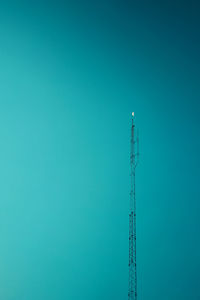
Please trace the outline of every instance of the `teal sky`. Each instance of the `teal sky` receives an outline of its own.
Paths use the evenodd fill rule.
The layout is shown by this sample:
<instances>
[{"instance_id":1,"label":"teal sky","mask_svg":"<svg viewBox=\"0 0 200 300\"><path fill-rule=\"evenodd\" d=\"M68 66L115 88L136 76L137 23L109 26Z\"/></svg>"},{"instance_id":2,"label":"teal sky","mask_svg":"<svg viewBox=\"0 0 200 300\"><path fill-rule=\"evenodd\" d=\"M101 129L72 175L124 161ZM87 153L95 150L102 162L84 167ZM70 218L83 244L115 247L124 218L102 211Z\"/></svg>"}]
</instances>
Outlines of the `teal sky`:
<instances>
[{"instance_id":1,"label":"teal sky","mask_svg":"<svg viewBox=\"0 0 200 300\"><path fill-rule=\"evenodd\" d=\"M0 1L0 230L0 300L118 300L127 299L128 283L128 215L130 180L129 157L131 112L135 111L137 126L140 132L140 162L136 178L137 211L138 300L200 300L200 275L200 201L199 181L200 159L199 121L200 107L200 33L200 1L170 1L118 1L114 0L90 1Z\"/></svg>"}]
</instances>

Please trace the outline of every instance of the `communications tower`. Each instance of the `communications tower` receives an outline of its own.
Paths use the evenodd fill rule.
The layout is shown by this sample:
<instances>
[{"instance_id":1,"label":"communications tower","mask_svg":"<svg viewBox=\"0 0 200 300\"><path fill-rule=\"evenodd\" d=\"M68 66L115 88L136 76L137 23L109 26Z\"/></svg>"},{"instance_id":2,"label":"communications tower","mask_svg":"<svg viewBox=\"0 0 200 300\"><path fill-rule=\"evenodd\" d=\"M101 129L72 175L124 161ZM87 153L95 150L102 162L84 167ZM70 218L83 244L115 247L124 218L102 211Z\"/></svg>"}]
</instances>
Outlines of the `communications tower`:
<instances>
[{"instance_id":1,"label":"communications tower","mask_svg":"<svg viewBox=\"0 0 200 300\"><path fill-rule=\"evenodd\" d=\"M137 136L136 138L135 132L135 128L134 111L132 114L131 136L130 151L130 167L131 175L130 173L131 179L130 197L129 218L129 271L129 277L128 296L128 300L137 300L137 275L136 252L136 208L135 185L135 172L139 159L139 136L137 131Z\"/></svg>"}]
</instances>

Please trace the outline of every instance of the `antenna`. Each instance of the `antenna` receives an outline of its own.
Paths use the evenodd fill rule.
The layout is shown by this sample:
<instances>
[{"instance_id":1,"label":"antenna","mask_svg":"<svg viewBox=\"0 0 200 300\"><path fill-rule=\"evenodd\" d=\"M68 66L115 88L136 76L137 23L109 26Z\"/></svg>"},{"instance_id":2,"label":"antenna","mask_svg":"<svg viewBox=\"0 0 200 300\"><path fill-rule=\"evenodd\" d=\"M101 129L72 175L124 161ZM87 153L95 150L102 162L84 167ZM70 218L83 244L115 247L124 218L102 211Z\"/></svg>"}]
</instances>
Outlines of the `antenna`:
<instances>
[{"instance_id":1,"label":"antenna","mask_svg":"<svg viewBox=\"0 0 200 300\"><path fill-rule=\"evenodd\" d=\"M139 132L137 132L137 138L135 138L135 127L134 112L132 112L131 138L130 149L130 167L131 175L130 173L131 179L130 197L129 220L129 273L129 277L128 296L128 300L137 300L137 276L136 253L136 208L135 185L135 171L139 161ZM137 153L136 150L136 146L137 148Z\"/></svg>"}]
</instances>

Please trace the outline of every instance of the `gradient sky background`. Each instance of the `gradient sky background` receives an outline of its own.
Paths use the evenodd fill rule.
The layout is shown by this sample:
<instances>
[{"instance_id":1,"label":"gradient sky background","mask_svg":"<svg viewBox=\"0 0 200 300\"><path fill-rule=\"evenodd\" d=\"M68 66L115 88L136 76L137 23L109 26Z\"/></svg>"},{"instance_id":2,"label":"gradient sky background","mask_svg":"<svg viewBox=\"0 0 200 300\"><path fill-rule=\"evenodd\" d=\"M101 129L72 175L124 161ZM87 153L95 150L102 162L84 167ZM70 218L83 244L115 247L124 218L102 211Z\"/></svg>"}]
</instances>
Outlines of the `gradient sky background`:
<instances>
[{"instance_id":1,"label":"gradient sky background","mask_svg":"<svg viewBox=\"0 0 200 300\"><path fill-rule=\"evenodd\" d=\"M128 216L130 179L129 154L131 112L135 111L137 125L140 131L140 164L137 171L137 208L138 300L200 300L200 221L199 217L200 205L199 179L200 161L199 117L200 111L200 57L200 8L199 1L120 1L114 0L88 1L41 1L0 1L0 208L0 299L5 300L114 300L127 299L128 277Z\"/></svg>"}]
</instances>

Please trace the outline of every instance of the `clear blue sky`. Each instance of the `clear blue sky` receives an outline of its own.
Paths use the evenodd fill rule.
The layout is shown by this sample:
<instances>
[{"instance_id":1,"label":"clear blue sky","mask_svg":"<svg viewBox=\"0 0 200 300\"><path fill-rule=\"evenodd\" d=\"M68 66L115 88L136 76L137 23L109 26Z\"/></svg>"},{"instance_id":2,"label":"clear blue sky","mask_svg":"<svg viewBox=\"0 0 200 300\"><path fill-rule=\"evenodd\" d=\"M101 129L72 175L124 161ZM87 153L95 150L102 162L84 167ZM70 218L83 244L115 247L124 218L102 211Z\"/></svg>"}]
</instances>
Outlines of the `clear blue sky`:
<instances>
[{"instance_id":1,"label":"clear blue sky","mask_svg":"<svg viewBox=\"0 0 200 300\"><path fill-rule=\"evenodd\" d=\"M137 171L137 210L138 300L200 300L200 238L199 199L200 141L199 137L200 91L200 33L200 1L118 1L114 0L90 1L76 1L0 1L0 209L0 299L5 300L118 300L127 299L128 277L128 216L130 179L129 152L131 112L135 111L137 125L140 131L140 164Z\"/></svg>"}]
</instances>

